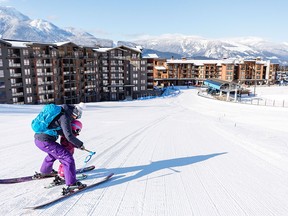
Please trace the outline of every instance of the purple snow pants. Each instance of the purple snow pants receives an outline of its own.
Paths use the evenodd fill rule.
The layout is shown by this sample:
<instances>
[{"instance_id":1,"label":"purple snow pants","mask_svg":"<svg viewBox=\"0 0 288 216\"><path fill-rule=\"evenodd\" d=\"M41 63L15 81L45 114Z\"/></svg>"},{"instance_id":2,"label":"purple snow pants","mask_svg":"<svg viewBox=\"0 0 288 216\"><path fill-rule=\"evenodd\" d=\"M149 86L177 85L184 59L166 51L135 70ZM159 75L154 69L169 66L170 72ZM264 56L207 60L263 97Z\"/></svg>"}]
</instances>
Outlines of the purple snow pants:
<instances>
[{"instance_id":1,"label":"purple snow pants","mask_svg":"<svg viewBox=\"0 0 288 216\"><path fill-rule=\"evenodd\" d=\"M55 160L59 160L62 165L64 170L65 180L66 185L70 185L75 183L76 181L76 177L75 162L73 157L71 153L62 146L56 142L50 142L40 141L36 139L35 138L35 143L37 147L48 154L45 158L43 162L40 171L42 173L48 174L46 173L51 173L52 171L53 164Z\"/></svg>"}]
</instances>

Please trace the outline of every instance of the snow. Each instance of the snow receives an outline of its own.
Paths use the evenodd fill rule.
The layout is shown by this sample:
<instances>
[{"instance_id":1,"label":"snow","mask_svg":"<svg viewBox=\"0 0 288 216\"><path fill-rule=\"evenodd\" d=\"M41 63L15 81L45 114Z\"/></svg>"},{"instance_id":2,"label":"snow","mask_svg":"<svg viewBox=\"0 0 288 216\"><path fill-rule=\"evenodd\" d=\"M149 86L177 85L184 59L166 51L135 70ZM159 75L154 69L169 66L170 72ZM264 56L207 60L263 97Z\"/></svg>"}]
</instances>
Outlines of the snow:
<instances>
[{"instance_id":1,"label":"snow","mask_svg":"<svg viewBox=\"0 0 288 216\"><path fill-rule=\"evenodd\" d=\"M40 19L34 19L36 20L31 20L30 23L31 26L36 28L37 29L38 29L45 32L49 32L50 30L50 33L53 29L53 26L51 25L52 24L44 20Z\"/></svg>"},{"instance_id":2,"label":"snow","mask_svg":"<svg viewBox=\"0 0 288 216\"><path fill-rule=\"evenodd\" d=\"M288 216L288 144L288 109L281 107L270 107L232 103L208 99L197 95L198 89L182 89L178 96L136 101L89 103L82 119L84 127L79 138L84 141L86 148L96 152L87 165L95 164L97 169L89 173L89 178L82 181L88 184L95 182L104 175L114 172L114 177L107 183L44 209L38 210L27 210L23 207L38 205L59 196L61 192L61 186L50 189L43 189L52 179L48 179L10 185L0 185L0 215L65 215L170 216L174 215L235 216L249 215L258 216ZM36 148L33 141L33 133L30 127L31 121L42 107L38 105L0 105L0 141L1 179L30 175L39 169L45 154ZM263 96L280 98L280 95L287 95L288 87L257 87L256 92ZM80 150L75 151L75 160L78 168L83 167L83 162L88 153ZM57 169L59 163L56 162L54 168Z\"/></svg>"},{"instance_id":3,"label":"snow","mask_svg":"<svg viewBox=\"0 0 288 216\"><path fill-rule=\"evenodd\" d=\"M287 88L285 87L279 86L277 87L273 87L273 92L272 90L271 92L269 87L265 88L265 87L261 88L257 88L256 86L256 94L260 97L264 99L284 100L288 101L288 95ZM251 88L251 92L252 90L254 88Z\"/></svg>"}]
</instances>

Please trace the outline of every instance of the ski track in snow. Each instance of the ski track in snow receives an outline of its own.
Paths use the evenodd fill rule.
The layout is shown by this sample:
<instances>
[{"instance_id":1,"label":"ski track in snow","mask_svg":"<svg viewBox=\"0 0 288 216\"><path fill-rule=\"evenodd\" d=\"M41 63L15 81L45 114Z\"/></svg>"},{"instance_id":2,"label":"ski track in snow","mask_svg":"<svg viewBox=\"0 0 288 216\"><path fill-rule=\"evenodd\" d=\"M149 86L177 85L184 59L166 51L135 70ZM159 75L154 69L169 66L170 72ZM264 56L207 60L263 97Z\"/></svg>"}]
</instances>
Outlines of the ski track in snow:
<instances>
[{"instance_id":1,"label":"ski track in snow","mask_svg":"<svg viewBox=\"0 0 288 216\"><path fill-rule=\"evenodd\" d=\"M42 180L10 185L0 185L0 215L59 215L148 216L193 215L262 216L288 216L287 200L288 196L288 170L287 166L288 154L286 128L288 119L287 110L282 108L261 107L222 102L199 97L195 89L184 90L178 97L141 101L88 104L87 111L83 117L84 128L79 138L84 141L86 148L97 151L88 164L96 164L96 169L88 173L89 177L84 182L90 184L111 172L115 173L111 180L88 191L74 196L47 208L36 210L25 210L24 207L43 203L59 196L61 192L61 186L50 189L43 189L52 179ZM33 170L38 170L45 155L34 146L30 123L36 112L30 112L13 116L5 127L1 124L0 136L4 138L1 143L0 154L2 169L0 178L8 178L33 174ZM77 167L83 166L83 160L88 153L76 150L75 157ZM278 122L280 112L283 116L279 127L267 123L266 119L273 118L273 113L279 113L274 117ZM1 121L6 123L9 117L0 114ZM13 136L12 127L19 138ZM54 169L58 166L56 161ZM18 112L16 107L13 111Z\"/></svg>"}]
</instances>

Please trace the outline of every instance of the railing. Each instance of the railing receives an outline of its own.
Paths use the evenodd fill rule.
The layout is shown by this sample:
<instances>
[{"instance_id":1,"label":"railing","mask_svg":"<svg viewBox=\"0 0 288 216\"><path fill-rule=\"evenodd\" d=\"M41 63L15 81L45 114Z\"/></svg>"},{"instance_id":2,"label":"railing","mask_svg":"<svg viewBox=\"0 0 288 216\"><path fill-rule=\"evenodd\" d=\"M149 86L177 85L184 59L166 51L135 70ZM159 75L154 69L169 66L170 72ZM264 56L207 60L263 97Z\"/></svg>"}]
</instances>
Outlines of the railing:
<instances>
[{"instance_id":1,"label":"railing","mask_svg":"<svg viewBox=\"0 0 288 216\"><path fill-rule=\"evenodd\" d=\"M13 73L15 74L10 74L11 77L21 77L23 75L20 73Z\"/></svg>"},{"instance_id":2,"label":"railing","mask_svg":"<svg viewBox=\"0 0 288 216\"><path fill-rule=\"evenodd\" d=\"M25 94L23 92L20 92L16 93L12 93L12 96L23 96Z\"/></svg>"},{"instance_id":3,"label":"railing","mask_svg":"<svg viewBox=\"0 0 288 216\"><path fill-rule=\"evenodd\" d=\"M251 97L239 98L239 96L235 102L235 100L234 95L231 95L227 101L227 96L225 95L220 96L218 95L214 95L208 94L206 90L199 90L198 93L199 96L205 97L211 99L219 100L227 102L231 102L244 104L253 105L266 106L277 107L281 107L288 108L288 100L276 100L263 98Z\"/></svg>"},{"instance_id":4,"label":"railing","mask_svg":"<svg viewBox=\"0 0 288 216\"><path fill-rule=\"evenodd\" d=\"M22 87L23 85L23 83L11 83L11 87Z\"/></svg>"},{"instance_id":5,"label":"railing","mask_svg":"<svg viewBox=\"0 0 288 216\"><path fill-rule=\"evenodd\" d=\"M9 63L9 67L21 67L21 64L19 63Z\"/></svg>"},{"instance_id":6,"label":"railing","mask_svg":"<svg viewBox=\"0 0 288 216\"><path fill-rule=\"evenodd\" d=\"M267 106L281 107L285 107L288 108L288 100L276 100L261 98L252 98L246 99L248 98L242 99L241 98L236 100L238 101L236 102L240 103L256 105Z\"/></svg>"}]
</instances>

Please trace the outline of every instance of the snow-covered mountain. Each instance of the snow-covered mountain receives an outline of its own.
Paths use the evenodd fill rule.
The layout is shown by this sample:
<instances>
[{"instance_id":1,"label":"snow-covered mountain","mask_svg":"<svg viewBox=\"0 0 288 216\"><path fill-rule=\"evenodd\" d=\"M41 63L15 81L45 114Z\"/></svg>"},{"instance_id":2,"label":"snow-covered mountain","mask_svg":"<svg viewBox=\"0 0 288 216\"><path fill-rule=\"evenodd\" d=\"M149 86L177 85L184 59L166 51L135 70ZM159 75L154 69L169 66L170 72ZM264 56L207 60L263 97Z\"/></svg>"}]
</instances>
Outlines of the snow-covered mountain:
<instances>
[{"instance_id":1,"label":"snow-covered mountain","mask_svg":"<svg viewBox=\"0 0 288 216\"><path fill-rule=\"evenodd\" d=\"M233 38L220 40L211 40L196 36L188 36L176 34L169 34L156 37L150 37L145 39L139 40L134 41L134 44L143 46L145 50L148 49L157 50L163 52L170 52L175 53L184 57L192 58L196 56L203 56L209 58L217 58L215 59L224 58L252 58L261 57L262 59L269 60L280 63L287 64L288 60L288 43L275 43L266 41L260 38L254 37Z\"/></svg>"},{"instance_id":2,"label":"snow-covered mountain","mask_svg":"<svg viewBox=\"0 0 288 216\"><path fill-rule=\"evenodd\" d=\"M71 41L79 45L91 46L95 46L97 45L105 47L113 47L113 40L103 39L97 38L90 34L84 31L73 28L62 29L51 23L47 21L40 19L32 20L27 16L24 15L12 7L0 7L0 35L5 39L9 39L22 40L42 42L54 42Z\"/></svg>"},{"instance_id":3,"label":"snow-covered mountain","mask_svg":"<svg viewBox=\"0 0 288 216\"><path fill-rule=\"evenodd\" d=\"M141 45L144 49L143 54L156 52L161 58L169 58L173 56L177 58L185 57L190 58L212 58L216 59L223 58L244 58L248 59L253 58L260 57L264 60L270 60L282 64L288 64L288 43L275 43L263 40L263 39L254 37L236 38L212 40L197 36L191 36L176 34L167 34L162 36L152 37L131 41L118 41L117 45L123 45L132 46ZM96 38L95 36L80 29L76 29L72 27L66 28L60 28L50 22L40 19L32 20L27 16L21 13L14 8L10 7L0 7L0 35L4 39L10 39L43 42L55 42L70 41L80 45L89 46L114 47L113 40Z\"/></svg>"}]
</instances>

